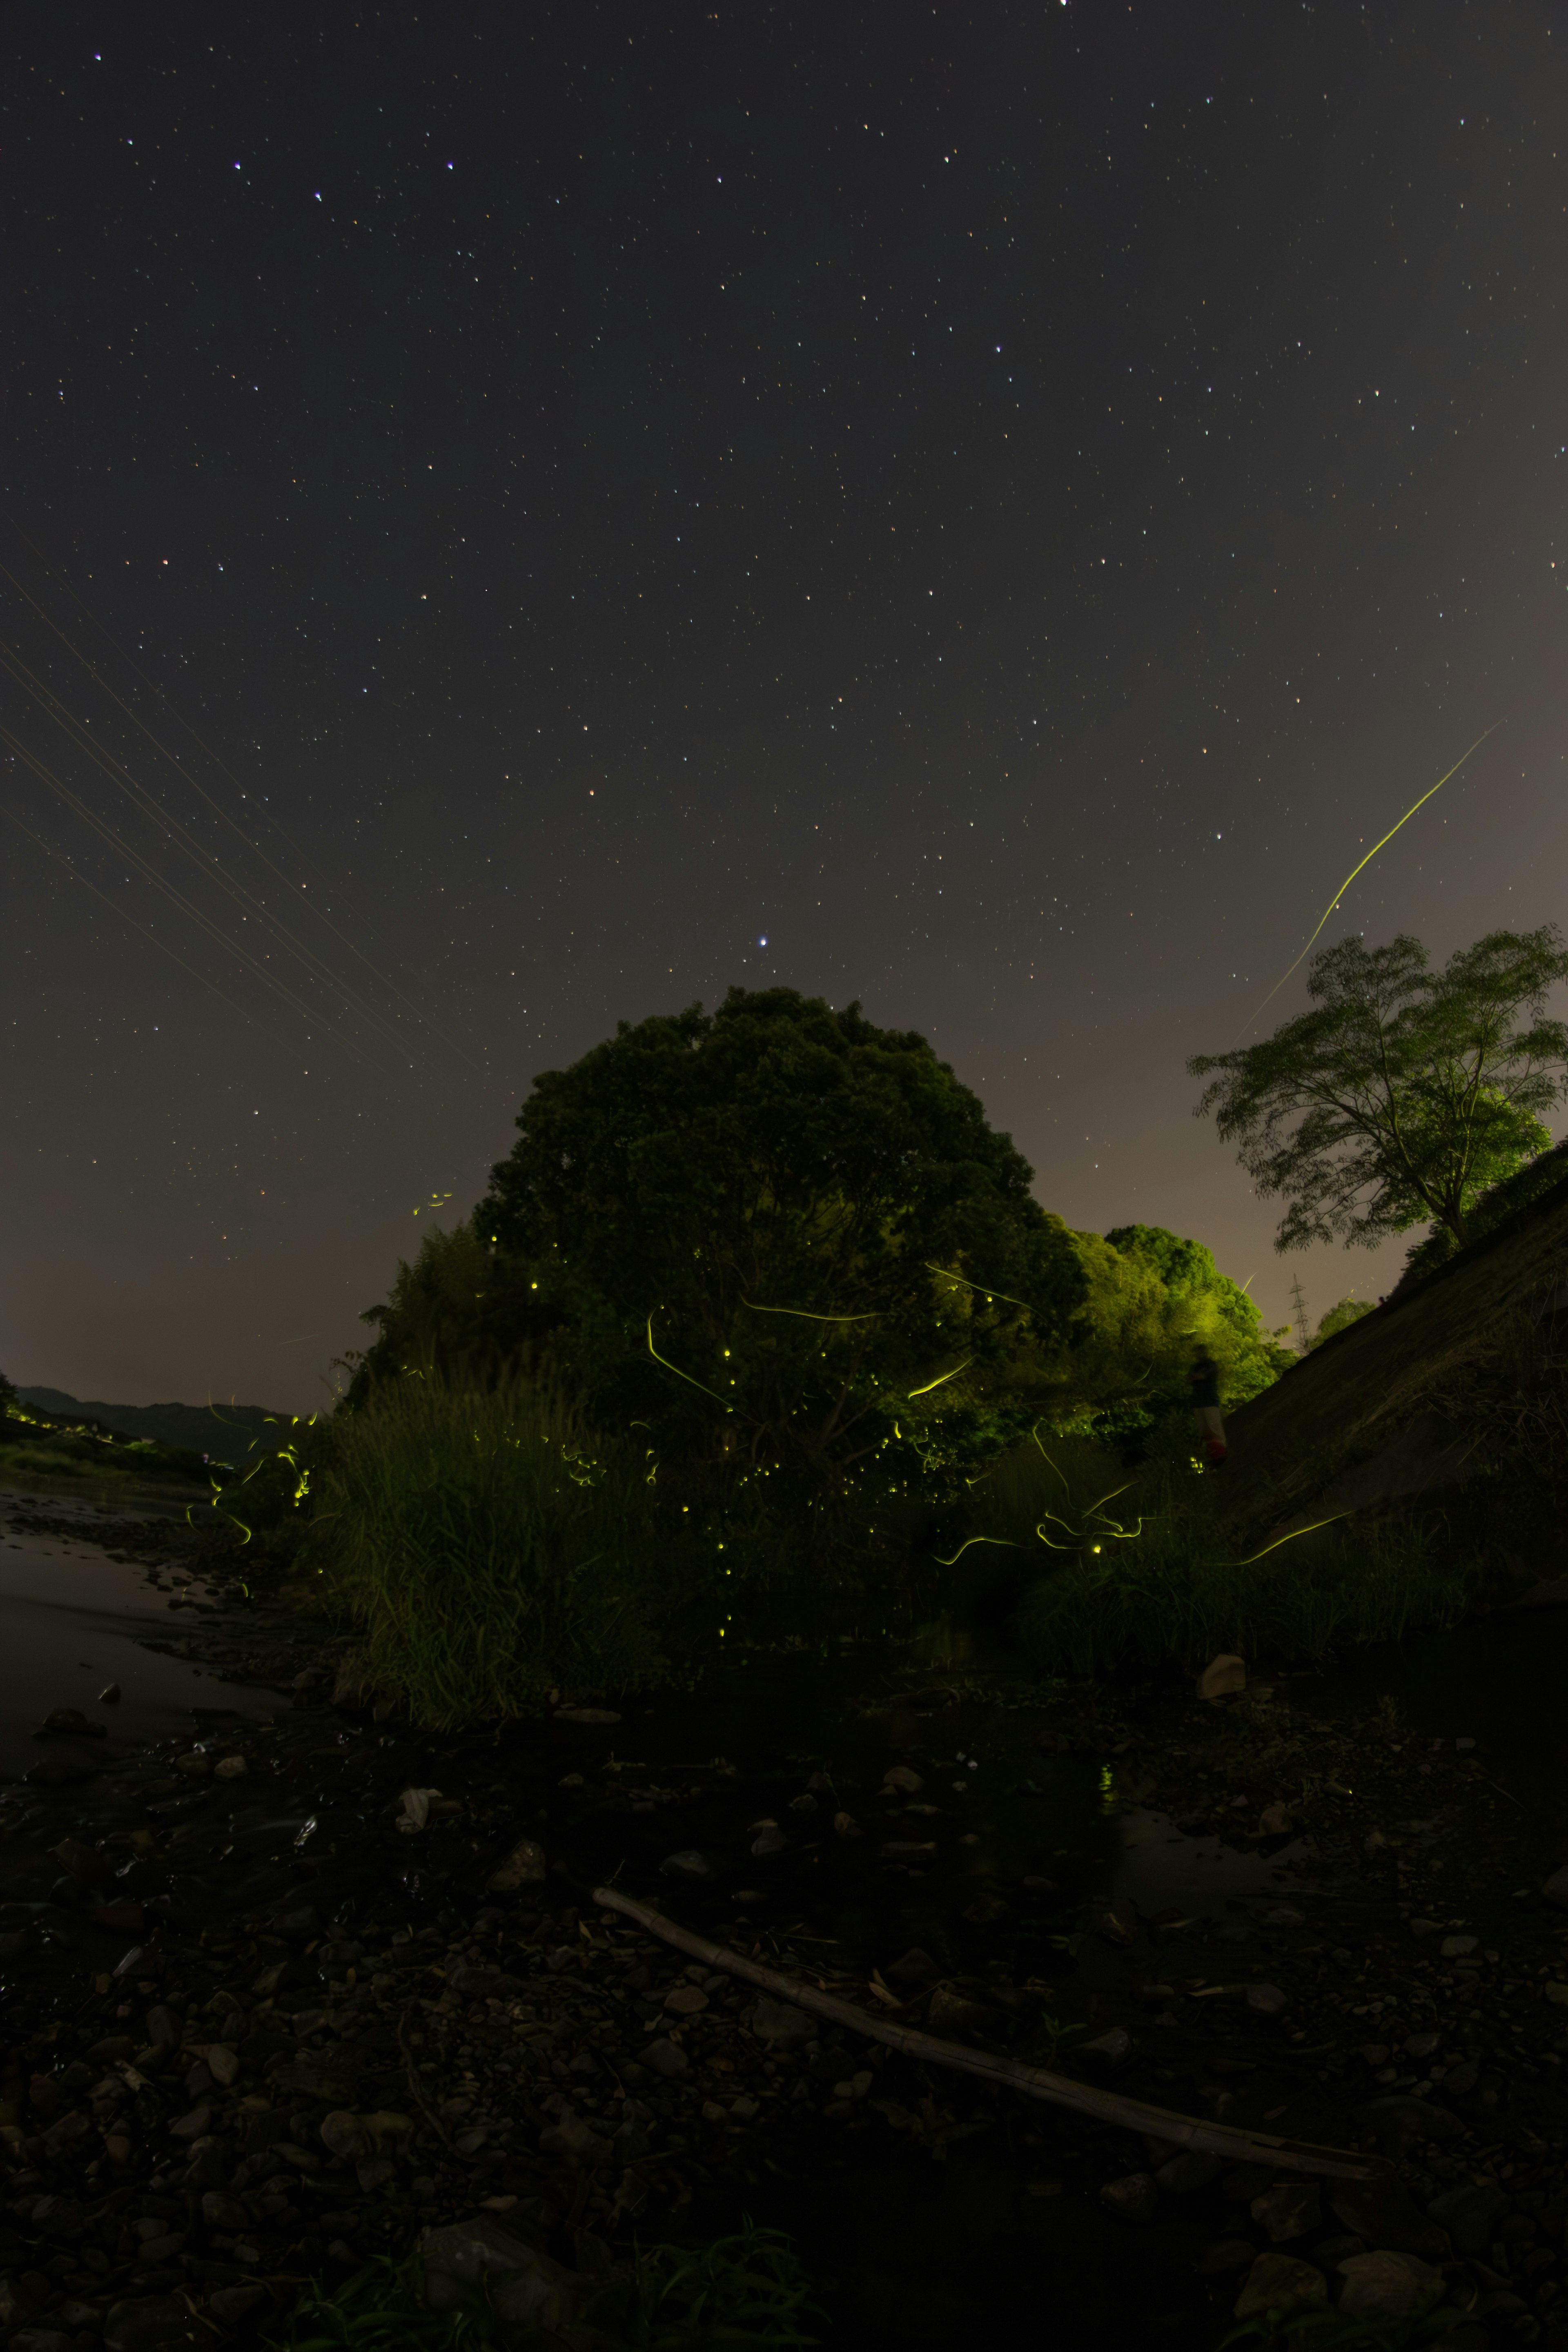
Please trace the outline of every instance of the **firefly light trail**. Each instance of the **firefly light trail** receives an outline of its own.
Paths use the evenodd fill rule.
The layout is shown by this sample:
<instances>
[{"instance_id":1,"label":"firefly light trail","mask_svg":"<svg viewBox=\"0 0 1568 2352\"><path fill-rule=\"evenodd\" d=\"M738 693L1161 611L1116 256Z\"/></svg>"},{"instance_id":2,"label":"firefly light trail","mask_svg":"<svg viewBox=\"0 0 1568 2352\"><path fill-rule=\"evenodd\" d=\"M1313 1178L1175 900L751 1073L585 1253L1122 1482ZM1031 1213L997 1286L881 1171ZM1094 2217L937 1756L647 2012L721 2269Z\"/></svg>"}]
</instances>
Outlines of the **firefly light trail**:
<instances>
[{"instance_id":1,"label":"firefly light trail","mask_svg":"<svg viewBox=\"0 0 1568 2352\"><path fill-rule=\"evenodd\" d=\"M1344 893L1368 864L1394 835L1457 772L1502 721L1499 720L1482 733L1438 781L1415 803L1345 877L1301 951L1268 992L1237 1034L1238 1040L1256 1022L1263 1010L1302 962L1332 914L1341 904Z\"/></svg>"}]
</instances>

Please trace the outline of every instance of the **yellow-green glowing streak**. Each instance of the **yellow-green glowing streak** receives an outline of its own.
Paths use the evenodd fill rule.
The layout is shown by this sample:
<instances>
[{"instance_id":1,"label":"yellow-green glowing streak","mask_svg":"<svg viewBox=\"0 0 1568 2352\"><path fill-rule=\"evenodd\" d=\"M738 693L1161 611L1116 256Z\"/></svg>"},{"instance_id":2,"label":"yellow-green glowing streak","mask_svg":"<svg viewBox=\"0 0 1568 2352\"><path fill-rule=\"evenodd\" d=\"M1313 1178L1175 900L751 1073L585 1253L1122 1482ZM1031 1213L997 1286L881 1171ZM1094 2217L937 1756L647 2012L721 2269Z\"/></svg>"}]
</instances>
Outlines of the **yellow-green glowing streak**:
<instances>
[{"instance_id":1,"label":"yellow-green glowing streak","mask_svg":"<svg viewBox=\"0 0 1568 2352\"><path fill-rule=\"evenodd\" d=\"M989 1304L994 1298L1019 1306L1026 1312L1031 1312L1026 1303L1001 1293L990 1286L979 1285L930 1262L922 1262L928 1270L947 1279L960 1284L984 1297Z\"/></svg>"},{"instance_id":2,"label":"yellow-green glowing streak","mask_svg":"<svg viewBox=\"0 0 1568 2352\"><path fill-rule=\"evenodd\" d=\"M927 1393L955 1377L975 1360L969 1358L947 1373L921 1388L907 1393L910 1400Z\"/></svg>"},{"instance_id":3,"label":"yellow-green glowing streak","mask_svg":"<svg viewBox=\"0 0 1568 2352\"><path fill-rule=\"evenodd\" d=\"M826 1323L850 1323L864 1320L881 1319L879 1313L845 1316L823 1315L784 1307L764 1307L742 1299L741 1304L751 1311L788 1315Z\"/></svg>"},{"instance_id":4,"label":"yellow-green glowing streak","mask_svg":"<svg viewBox=\"0 0 1568 2352\"><path fill-rule=\"evenodd\" d=\"M986 1538L982 1535L969 1538L950 1559L944 1559L935 1555L936 1564L946 1566L953 1565L968 1549L974 1545L983 1543L1015 1549L1023 1548L1010 1539Z\"/></svg>"},{"instance_id":5,"label":"yellow-green glowing streak","mask_svg":"<svg viewBox=\"0 0 1568 2352\"><path fill-rule=\"evenodd\" d=\"M680 1378L719 1402L727 1412L733 1412L733 1407L704 1384L687 1374L660 1354L654 1345L652 1335L652 1315L647 1319L647 1343L650 1353L656 1360Z\"/></svg>"},{"instance_id":6,"label":"yellow-green glowing streak","mask_svg":"<svg viewBox=\"0 0 1568 2352\"><path fill-rule=\"evenodd\" d=\"M1223 1564L1230 1568L1243 1568L1253 1564L1284 1544L1299 1537L1330 1525L1349 1515L1347 1511L1340 1511L1303 1528L1289 1530L1275 1538L1258 1552L1244 1559Z\"/></svg>"},{"instance_id":7,"label":"yellow-green glowing streak","mask_svg":"<svg viewBox=\"0 0 1568 2352\"><path fill-rule=\"evenodd\" d=\"M1372 859L1452 776L1500 723L1500 719L1483 732L1440 779L1420 797L1345 877L1300 953L1256 1009L1237 1036L1244 1035L1275 995L1303 961L1332 914L1339 908L1344 893Z\"/></svg>"}]
</instances>

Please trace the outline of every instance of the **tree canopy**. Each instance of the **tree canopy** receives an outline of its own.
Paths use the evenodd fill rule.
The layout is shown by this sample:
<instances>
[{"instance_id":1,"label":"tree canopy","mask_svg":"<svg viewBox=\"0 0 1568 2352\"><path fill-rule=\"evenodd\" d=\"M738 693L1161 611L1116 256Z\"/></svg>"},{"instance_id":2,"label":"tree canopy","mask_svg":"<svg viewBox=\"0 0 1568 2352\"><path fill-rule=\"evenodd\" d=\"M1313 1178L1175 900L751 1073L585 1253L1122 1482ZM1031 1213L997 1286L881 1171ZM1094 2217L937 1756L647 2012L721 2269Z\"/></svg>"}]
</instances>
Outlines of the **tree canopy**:
<instances>
[{"instance_id":1,"label":"tree canopy","mask_svg":"<svg viewBox=\"0 0 1568 2352\"><path fill-rule=\"evenodd\" d=\"M1275 1244L1281 1251L1334 1238L1371 1245L1425 1219L1464 1244L1469 1213L1480 1196L1551 1144L1542 1118L1568 1090L1568 1026L1545 1015L1549 992L1568 975L1568 955L1555 925L1525 933L1495 931L1434 970L1423 943L1406 934L1371 950L1356 937L1321 950L1308 969L1312 1007L1258 1044L1189 1061L1194 1076L1212 1076L1195 1115L1211 1114L1261 1192L1288 1202Z\"/></svg>"},{"instance_id":2,"label":"tree canopy","mask_svg":"<svg viewBox=\"0 0 1568 2352\"><path fill-rule=\"evenodd\" d=\"M1375 1310L1375 1303L1369 1300L1358 1300L1351 1294L1339 1301L1322 1316L1310 1343L1314 1349Z\"/></svg>"},{"instance_id":3,"label":"tree canopy","mask_svg":"<svg viewBox=\"0 0 1568 2352\"><path fill-rule=\"evenodd\" d=\"M627 1024L567 1069L540 1075L521 1111L513 1152L496 1167L478 1225L572 1317L595 1304L602 1349L606 1311L634 1384L620 1387L627 1407L763 1465L811 1465L831 1475L899 1434L916 1434L939 1391L973 1402L978 1378L1022 1327L1052 1346L1068 1339L1087 1287L1065 1226L1033 1200L1029 1166L921 1035L874 1026L855 1003L841 1010L788 990L731 991L721 1006Z\"/></svg>"}]
</instances>

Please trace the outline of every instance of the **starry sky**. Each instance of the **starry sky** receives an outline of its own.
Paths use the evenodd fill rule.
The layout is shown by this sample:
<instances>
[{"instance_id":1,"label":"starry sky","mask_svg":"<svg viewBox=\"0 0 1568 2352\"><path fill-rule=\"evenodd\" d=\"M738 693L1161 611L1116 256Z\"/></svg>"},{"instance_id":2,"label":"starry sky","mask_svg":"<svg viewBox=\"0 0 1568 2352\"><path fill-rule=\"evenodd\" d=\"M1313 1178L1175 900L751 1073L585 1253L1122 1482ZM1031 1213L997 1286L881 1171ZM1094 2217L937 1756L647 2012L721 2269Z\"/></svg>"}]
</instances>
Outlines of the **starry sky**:
<instances>
[{"instance_id":1,"label":"starry sky","mask_svg":"<svg viewBox=\"0 0 1568 2352\"><path fill-rule=\"evenodd\" d=\"M1193 1111L1186 1056L1236 1043L1364 850L1487 728L1496 731L1358 881L1323 936L1414 929L1441 956L1489 929L1557 919L1568 843L1563 713L1568 419L1568 17L1542 0L1187 0L665 5L622 0L225 10L10 0L0 78L0 1369L89 1398L249 1401L309 1412L424 1225L478 1199L530 1082L628 1019L778 981L927 1034L1036 1165L1040 1200L1083 1228L1142 1219L1199 1236L1279 1323L1298 1271L1311 1311L1391 1286L1405 1247L1276 1256L1271 1207ZM1305 1003L1300 972L1268 1005L1264 1029Z\"/></svg>"}]
</instances>

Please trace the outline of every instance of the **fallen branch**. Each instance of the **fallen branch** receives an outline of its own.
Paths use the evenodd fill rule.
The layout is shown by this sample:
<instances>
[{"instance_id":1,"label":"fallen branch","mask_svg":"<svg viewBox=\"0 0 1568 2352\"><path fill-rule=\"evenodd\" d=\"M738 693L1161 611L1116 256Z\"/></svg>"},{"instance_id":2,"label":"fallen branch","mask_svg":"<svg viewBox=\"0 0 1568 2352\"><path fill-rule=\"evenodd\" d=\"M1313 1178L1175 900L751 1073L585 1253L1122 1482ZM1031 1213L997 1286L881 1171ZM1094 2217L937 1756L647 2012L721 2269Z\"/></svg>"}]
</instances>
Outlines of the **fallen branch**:
<instances>
[{"instance_id":1,"label":"fallen branch","mask_svg":"<svg viewBox=\"0 0 1568 2352\"><path fill-rule=\"evenodd\" d=\"M738 1977L774 1996L919 2060L966 2073L1106 2123L1240 2163L1258 2163L1365 2182L1380 2179L1391 2169L1385 2160L1201 2120L990 2053L979 2051L883 2020L845 2001L771 1970L679 1927L610 1887L595 1888L593 1900L637 1921L644 1930L714 1968Z\"/></svg>"}]
</instances>

